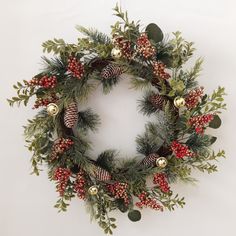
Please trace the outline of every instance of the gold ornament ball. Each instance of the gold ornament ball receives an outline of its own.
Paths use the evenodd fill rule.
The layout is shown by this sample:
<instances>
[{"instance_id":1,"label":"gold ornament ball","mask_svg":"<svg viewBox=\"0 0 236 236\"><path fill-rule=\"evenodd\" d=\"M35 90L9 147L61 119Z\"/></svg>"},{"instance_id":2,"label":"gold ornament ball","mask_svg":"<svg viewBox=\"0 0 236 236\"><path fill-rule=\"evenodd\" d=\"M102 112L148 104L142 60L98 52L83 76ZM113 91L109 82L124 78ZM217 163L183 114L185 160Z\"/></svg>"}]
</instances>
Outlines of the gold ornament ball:
<instances>
[{"instance_id":1,"label":"gold ornament ball","mask_svg":"<svg viewBox=\"0 0 236 236\"><path fill-rule=\"evenodd\" d=\"M166 167L168 162L166 158L164 157L159 157L156 161L156 165L161 168L165 168Z\"/></svg>"},{"instance_id":2,"label":"gold ornament ball","mask_svg":"<svg viewBox=\"0 0 236 236\"><path fill-rule=\"evenodd\" d=\"M98 190L97 186L91 186L88 190L88 192L89 194L94 196L95 195L98 193Z\"/></svg>"},{"instance_id":3,"label":"gold ornament ball","mask_svg":"<svg viewBox=\"0 0 236 236\"><path fill-rule=\"evenodd\" d=\"M119 59L122 55L121 50L117 48L113 48L111 52L111 56L116 59Z\"/></svg>"},{"instance_id":4,"label":"gold ornament ball","mask_svg":"<svg viewBox=\"0 0 236 236\"><path fill-rule=\"evenodd\" d=\"M174 104L176 108L180 108L185 106L185 99L183 97L179 97L179 96L174 99Z\"/></svg>"},{"instance_id":5,"label":"gold ornament ball","mask_svg":"<svg viewBox=\"0 0 236 236\"><path fill-rule=\"evenodd\" d=\"M47 113L52 116L56 116L58 114L59 110L58 106L54 103L51 103L47 105Z\"/></svg>"}]
</instances>

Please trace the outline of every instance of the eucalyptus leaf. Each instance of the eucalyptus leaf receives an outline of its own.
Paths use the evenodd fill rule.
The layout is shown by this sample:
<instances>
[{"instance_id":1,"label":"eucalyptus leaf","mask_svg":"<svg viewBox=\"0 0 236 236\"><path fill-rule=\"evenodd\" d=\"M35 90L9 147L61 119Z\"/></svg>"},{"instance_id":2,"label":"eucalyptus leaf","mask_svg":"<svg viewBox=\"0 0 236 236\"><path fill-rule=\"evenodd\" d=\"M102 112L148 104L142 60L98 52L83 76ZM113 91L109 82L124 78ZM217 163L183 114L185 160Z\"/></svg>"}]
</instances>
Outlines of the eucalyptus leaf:
<instances>
[{"instance_id":1,"label":"eucalyptus leaf","mask_svg":"<svg viewBox=\"0 0 236 236\"><path fill-rule=\"evenodd\" d=\"M220 117L217 115L216 114L211 122L210 121L209 127L212 128L216 129L220 127L222 122L221 121Z\"/></svg>"},{"instance_id":2,"label":"eucalyptus leaf","mask_svg":"<svg viewBox=\"0 0 236 236\"><path fill-rule=\"evenodd\" d=\"M211 145L216 142L217 138L217 137L212 136L210 140Z\"/></svg>"},{"instance_id":3,"label":"eucalyptus leaf","mask_svg":"<svg viewBox=\"0 0 236 236\"><path fill-rule=\"evenodd\" d=\"M146 31L149 39L154 41L156 43L161 42L163 39L164 38L163 33L159 27L155 24L154 23L150 23L146 28Z\"/></svg>"},{"instance_id":4,"label":"eucalyptus leaf","mask_svg":"<svg viewBox=\"0 0 236 236\"><path fill-rule=\"evenodd\" d=\"M140 211L136 210L131 210L130 212L129 210L128 217L131 221L136 222L140 220L141 219L141 215Z\"/></svg>"}]
</instances>

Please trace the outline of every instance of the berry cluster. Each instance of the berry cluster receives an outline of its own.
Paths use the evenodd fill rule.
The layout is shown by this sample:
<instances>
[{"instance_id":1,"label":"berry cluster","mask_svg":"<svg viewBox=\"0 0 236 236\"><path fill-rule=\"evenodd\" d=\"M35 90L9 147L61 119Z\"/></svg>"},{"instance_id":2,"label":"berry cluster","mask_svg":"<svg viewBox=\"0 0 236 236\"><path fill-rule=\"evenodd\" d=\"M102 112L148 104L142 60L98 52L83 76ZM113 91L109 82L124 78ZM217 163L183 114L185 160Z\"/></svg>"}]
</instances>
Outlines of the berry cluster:
<instances>
[{"instance_id":1,"label":"berry cluster","mask_svg":"<svg viewBox=\"0 0 236 236\"><path fill-rule=\"evenodd\" d=\"M187 109L189 109L189 110L194 108L198 105L202 98L204 93L203 89L205 88L201 87L199 88L198 88L191 90L188 94L185 99Z\"/></svg>"},{"instance_id":2,"label":"berry cluster","mask_svg":"<svg viewBox=\"0 0 236 236\"><path fill-rule=\"evenodd\" d=\"M33 109L36 109L40 107L46 106L51 103L56 103L58 101L58 97L54 94L52 94L46 98L37 98L33 107Z\"/></svg>"},{"instance_id":3,"label":"berry cluster","mask_svg":"<svg viewBox=\"0 0 236 236\"><path fill-rule=\"evenodd\" d=\"M157 77L161 79L168 79L170 78L170 74L166 72L165 73L166 65L165 67L164 63L160 62L154 62L153 65L153 74Z\"/></svg>"},{"instance_id":4,"label":"berry cluster","mask_svg":"<svg viewBox=\"0 0 236 236\"><path fill-rule=\"evenodd\" d=\"M85 187L86 181L84 176L84 172L81 170L80 170L77 175L74 187L74 189L77 194L77 195L79 198L84 200L85 198L86 190L85 192Z\"/></svg>"},{"instance_id":5,"label":"berry cluster","mask_svg":"<svg viewBox=\"0 0 236 236\"><path fill-rule=\"evenodd\" d=\"M41 78L34 78L28 82L28 86L37 86L48 89L50 88L54 88L55 87L57 83L57 79L56 76L48 76L46 75Z\"/></svg>"},{"instance_id":6,"label":"berry cluster","mask_svg":"<svg viewBox=\"0 0 236 236\"><path fill-rule=\"evenodd\" d=\"M58 181L57 188L58 193L59 191L60 196L63 196L69 179L71 175L71 171L69 169L65 168L63 168L59 167L59 169L58 167L54 173L53 179L57 181Z\"/></svg>"},{"instance_id":7,"label":"berry cluster","mask_svg":"<svg viewBox=\"0 0 236 236\"><path fill-rule=\"evenodd\" d=\"M169 185L167 181L166 175L163 173L156 173L153 178L153 183L158 186L161 190L162 192L167 193L171 190L170 189Z\"/></svg>"},{"instance_id":8,"label":"berry cluster","mask_svg":"<svg viewBox=\"0 0 236 236\"><path fill-rule=\"evenodd\" d=\"M122 199L124 201L125 205L128 205L130 201L129 198L127 191L128 187L128 184L126 183L117 182L113 184L108 184L107 187L109 192L113 195L115 199Z\"/></svg>"},{"instance_id":9,"label":"berry cluster","mask_svg":"<svg viewBox=\"0 0 236 236\"><path fill-rule=\"evenodd\" d=\"M136 45L137 43L137 50L145 59L146 57L146 59L151 57L155 55L156 53L155 46L154 48L148 38L146 33L143 33L137 40Z\"/></svg>"},{"instance_id":10,"label":"berry cluster","mask_svg":"<svg viewBox=\"0 0 236 236\"><path fill-rule=\"evenodd\" d=\"M190 150L189 149L187 145L182 144L177 141L173 141L171 145L171 148L177 158L189 157L193 157L194 155L194 153Z\"/></svg>"},{"instance_id":11,"label":"berry cluster","mask_svg":"<svg viewBox=\"0 0 236 236\"><path fill-rule=\"evenodd\" d=\"M201 134L203 134L204 130L204 126L205 127L213 120L214 116L215 115L209 114L205 114L207 115L201 115L195 116L189 119L189 124L195 128L196 133Z\"/></svg>"},{"instance_id":12,"label":"berry cluster","mask_svg":"<svg viewBox=\"0 0 236 236\"><path fill-rule=\"evenodd\" d=\"M150 207L150 208L155 210L159 210L163 211L163 207L156 201L156 199L149 197L147 192L142 192L142 193L138 195L138 197L140 201L135 203L135 205L141 209L144 207Z\"/></svg>"},{"instance_id":13,"label":"berry cluster","mask_svg":"<svg viewBox=\"0 0 236 236\"><path fill-rule=\"evenodd\" d=\"M79 78L77 79L81 79L83 76L85 71L84 68L83 64L74 57L72 57L68 59L68 65L67 69L69 73L70 72L73 76L74 77Z\"/></svg>"},{"instance_id":14,"label":"berry cluster","mask_svg":"<svg viewBox=\"0 0 236 236\"><path fill-rule=\"evenodd\" d=\"M67 138L61 138L57 139L54 143L52 148L51 159L53 160L57 158L58 156L59 155L63 153L67 150L73 145L73 141L71 139Z\"/></svg>"},{"instance_id":15,"label":"berry cluster","mask_svg":"<svg viewBox=\"0 0 236 236\"><path fill-rule=\"evenodd\" d=\"M122 56L128 59L131 59L133 54L132 52L131 43L131 42L123 38L125 37L121 36L115 36L113 39L114 45L121 50Z\"/></svg>"}]
</instances>

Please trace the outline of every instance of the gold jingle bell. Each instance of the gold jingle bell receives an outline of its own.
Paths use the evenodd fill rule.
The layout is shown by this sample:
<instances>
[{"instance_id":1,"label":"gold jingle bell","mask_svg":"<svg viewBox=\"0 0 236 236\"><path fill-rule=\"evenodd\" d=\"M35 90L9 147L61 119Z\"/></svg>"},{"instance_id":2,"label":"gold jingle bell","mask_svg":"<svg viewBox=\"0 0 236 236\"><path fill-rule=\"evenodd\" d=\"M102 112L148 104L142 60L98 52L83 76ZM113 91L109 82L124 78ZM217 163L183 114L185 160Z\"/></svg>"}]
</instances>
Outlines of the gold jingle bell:
<instances>
[{"instance_id":1,"label":"gold jingle bell","mask_svg":"<svg viewBox=\"0 0 236 236\"><path fill-rule=\"evenodd\" d=\"M117 59L121 58L122 54L120 49L117 48L113 48L111 52L111 56L115 59Z\"/></svg>"},{"instance_id":2,"label":"gold jingle bell","mask_svg":"<svg viewBox=\"0 0 236 236\"><path fill-rule=\"evenodd\" d=\"M164 157L159 157L158 159L157 157L156 164L157 166L161 168L165 168L166 167L168 162L166 158Z\"/></svg>"},{"instance_id":3,"label":"gold jingle bell","mask_svg":"<svg viewBox=\"0 0 236 236\"><path fill-rule=\"evenodd\" d=\"M49 103L51 104L48 104L46 109L48 114L48 115L52 116L56 116L58 114L59 110L58 106L54 103Z\"/></svg>"},{"instance_id":4,"label":"gold jingle bell","mask_svg":"<svg viewBox=\"0 0 236 236\"><path fill-rule=\"evenodd\" d=\"M174 104L176 108L180 108L185 106L185 99L182 97L179 96L174 99Z\"/></svg>"},{"instance_id":5,"label":"gold jingle bell","mask_svg":"<svg viewBox=\"0 0 236 236\"><path fill-rule=\"evenodd\" d=\"M96 195L97 195L98 191L98 190L97 186L91 186L90 188L89 186L88 193L93 196Z\"/></svg>"}]
</instances>

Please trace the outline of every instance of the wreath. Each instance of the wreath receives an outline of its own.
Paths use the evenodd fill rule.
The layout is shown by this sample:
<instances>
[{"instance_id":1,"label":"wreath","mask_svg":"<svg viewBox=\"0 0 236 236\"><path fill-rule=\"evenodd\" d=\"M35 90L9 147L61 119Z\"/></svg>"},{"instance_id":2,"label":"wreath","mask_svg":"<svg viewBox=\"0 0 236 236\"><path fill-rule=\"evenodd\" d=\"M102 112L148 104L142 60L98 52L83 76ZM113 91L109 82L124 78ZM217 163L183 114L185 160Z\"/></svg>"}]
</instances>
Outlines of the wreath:
<instances>
[{"instance_id":1,"label":"wreath","mask_svg":"<svg viewBox=\"0 0 236 236\"><path fill-rule=\"evenodd\" d=\"M189 182L195 182L190 173L193 169L210 173L217 171L216 160L226 155L222 149L215 153L210 146L216 141L216 137L205 133L206 127L217 128L222 124L219 115L226 106L224 99L225 92L223 87L218 87L211 95L205 94L203 87L199 86L197 80L201 70L202 58L197 59L192 68L186 69L185 65L193 55L194 50L192 42L188 42L183 39L180 32L174 33L170 40L163 36L162 31L156 24L152 23L142 30L139 22L130 21L126 13L117 5L114 9L115 15L121 19L112 26L111 38L95 29L88 29L80 26L76 28L86 36L79 38L76 44L67 43L62 39L48 40L42 44L44 52L53 53L53 57L42 57L44 65L41 72L28 81L18 82L14 87L17 91L17 96L7 100L11 106L23 103L26 107L31 96L35 98L33 109L41 109L32 120L24 128L24 132L28 149L33 153L31 161L34 174L39 175L40 166L47 164L49 180L55 182L59 197L55 206L60 211L66 211L70 200L76 196L85 201L93 219L97 220L100 227L107 233L112 234L116 219L110 216L110 212L117 209L126 214L131 221L138 221L141 217L140 209L149 208L160 211L165 209L172 210L185 204L184 199L171 191L170 184L180 181ZM96 157L91 155L92 144L87 140L88 132L96 130L100 122L99 116L90 109L79 110L80 104L86 101L93 90L102 88L105 94L109 93L120 80L123 73L131 75L131 88L136 89L142 89L144 93L143 97L139 102L139 110L145 115L154 117L154 121L145 124L145 132L136 138L138 156L129 159L115 158L118 154L115 150L106 150Z\"/></svg>"}]
</instances>

